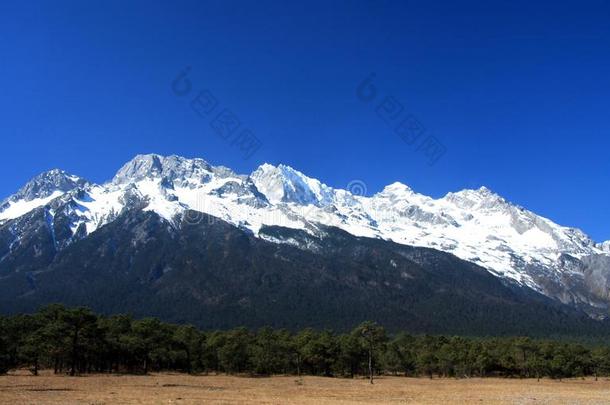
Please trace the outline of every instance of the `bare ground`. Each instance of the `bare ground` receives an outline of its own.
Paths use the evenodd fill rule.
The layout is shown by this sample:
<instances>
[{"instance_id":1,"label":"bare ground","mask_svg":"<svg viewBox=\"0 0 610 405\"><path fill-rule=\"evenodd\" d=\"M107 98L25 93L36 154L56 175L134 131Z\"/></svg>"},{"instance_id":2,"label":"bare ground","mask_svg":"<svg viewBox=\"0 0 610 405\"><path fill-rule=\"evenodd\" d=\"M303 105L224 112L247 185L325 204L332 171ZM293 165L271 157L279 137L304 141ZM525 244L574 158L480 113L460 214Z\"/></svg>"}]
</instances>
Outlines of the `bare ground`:
<instances>
[{"instance_id":1,"label":"bare ground","mask_svg":"<svg viewBox=\"0 0 610 405\"><path fill-rule=\"evenodd\" d=\"M118 375L94 375L71 377L45 372L35 378L26 372L16 372L0 378L0 404L244 404L470 404L610 404L610 380L579 379L559 381L546 380L492 379L436 379L393 377L382 377L371 386L365 379L343 379L311 377L304 377L300 380L296 377L251 378L224 376L192 376L180 374L153 374L148 376Z\"/></svg>"}]
</instances>

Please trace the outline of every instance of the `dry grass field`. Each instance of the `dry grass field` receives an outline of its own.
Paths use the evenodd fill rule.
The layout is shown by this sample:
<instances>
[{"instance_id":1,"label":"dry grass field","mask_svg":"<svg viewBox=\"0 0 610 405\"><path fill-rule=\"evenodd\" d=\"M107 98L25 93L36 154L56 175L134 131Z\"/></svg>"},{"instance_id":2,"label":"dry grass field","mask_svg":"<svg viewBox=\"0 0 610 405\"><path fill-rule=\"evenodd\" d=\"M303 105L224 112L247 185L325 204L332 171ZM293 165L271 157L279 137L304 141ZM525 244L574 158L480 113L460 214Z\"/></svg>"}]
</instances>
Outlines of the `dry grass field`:
<instances>
[{"instance_id":1,"label":"dry grass field","mask_svg":"<svg viewBox=\"0 0 610 405\"><path fill-rule=\"evenodd\" d=\"M610 404L610 380L566 380L562 382L547 380L491 379L419 379L395 377L379 378L372 387L365 379L342 379L305 377L300 381L295 377L252 378L221 376L191 376L179 374L155 374L148 376L91 375L78 377L56 376L46 372L36 378L25 372L16 372L0 378L0 404L28 404L352 404L549 404Z\"/></svg>"}]
</instances>

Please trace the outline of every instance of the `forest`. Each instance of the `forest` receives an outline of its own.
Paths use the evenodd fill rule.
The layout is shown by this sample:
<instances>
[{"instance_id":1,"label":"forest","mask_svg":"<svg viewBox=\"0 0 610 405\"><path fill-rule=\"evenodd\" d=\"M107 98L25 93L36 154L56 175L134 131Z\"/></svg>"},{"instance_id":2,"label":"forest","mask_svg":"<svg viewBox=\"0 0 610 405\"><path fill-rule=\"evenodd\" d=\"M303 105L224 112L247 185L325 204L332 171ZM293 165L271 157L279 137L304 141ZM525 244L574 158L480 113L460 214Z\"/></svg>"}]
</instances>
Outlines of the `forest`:
<instances>
[{"instance_id":1,"label":"forest","mask_svg":"<svg viewBox=\"0 0 610 405\"><path fill-rule=\"evenodd\" d=\"M352 378L364 375L371 379L380 375L465 378L470 377L561 378L610 375L610 347L595 345L564 340L534 339L527 337L475 337L412 335L405 333L389 335L382 326L372 322L365 322L357 326L349 333L337 334L327 330L304 329L297 332L264 328L254 331L243 328L220 331L201 331L192 326L169 324L154 318L134 319L128 315L101 316L84 307L69 308L59 304L51 304L34 313L0 317L0 373L6 373L13 369L27 368L36 376L41 368L72 375L91 373L125 373L144 374L160 371L177 371L194 374L221 373L258 376L281 375L309 375Z\"/></svg>"}]
</instances>

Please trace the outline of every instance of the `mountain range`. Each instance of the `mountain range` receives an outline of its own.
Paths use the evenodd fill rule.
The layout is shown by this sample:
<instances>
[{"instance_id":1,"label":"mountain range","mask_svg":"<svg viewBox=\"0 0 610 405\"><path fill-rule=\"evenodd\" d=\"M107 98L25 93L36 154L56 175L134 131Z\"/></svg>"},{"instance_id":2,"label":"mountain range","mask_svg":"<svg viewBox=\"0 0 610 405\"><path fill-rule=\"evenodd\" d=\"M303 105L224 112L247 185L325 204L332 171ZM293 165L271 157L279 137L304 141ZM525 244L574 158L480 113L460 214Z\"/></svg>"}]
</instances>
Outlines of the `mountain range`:
<instances>
[{"instance_id":1,"label":"mountain range","mask_svg":"<svg viewBox=\"0 0 610 405\"><path fill-rule=\"evenodd\" d=\"M89 305L100 311L129 311L139 316L156 315L170 321L195 323L202 327L261 326L300 327L307 326L347 328L364 319L377 319L392 328L405 328L425 332L483 333L568 333L605 330L610 304L610 242L597 243L579 229L562 226L510 202L486 188L449 193L438 200L418 193L402 183L392 183L373 196L362 195L362 183L354 182L345 189L332 188L288 166L264 164L247 176L199 159L151 154L135 156L105 184L97 184L57 169L40 174L0 204L0 309L6 312L30 311L47 302Z\"/></svg>"}]
</instances>

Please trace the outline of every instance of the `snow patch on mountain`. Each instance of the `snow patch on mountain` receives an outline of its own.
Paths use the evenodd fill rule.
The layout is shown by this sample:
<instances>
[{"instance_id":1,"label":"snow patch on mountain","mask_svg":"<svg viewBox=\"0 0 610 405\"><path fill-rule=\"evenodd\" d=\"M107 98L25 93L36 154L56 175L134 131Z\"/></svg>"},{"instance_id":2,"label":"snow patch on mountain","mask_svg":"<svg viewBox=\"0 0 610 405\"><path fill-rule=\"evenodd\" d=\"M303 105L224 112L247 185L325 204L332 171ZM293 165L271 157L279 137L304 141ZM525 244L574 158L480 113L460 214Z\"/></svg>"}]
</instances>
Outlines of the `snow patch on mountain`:
<instances>
[{"instance_id":1,"label":"snow patch on mountain","mask_svg":"<svg viewBox=\"0 0 610 405\"><path fill-rule=\"evenodd\" d=\"M45 205L56 198L64 194L64 191L56 190L50 194L42 198L34 198L30 200L21 199L17 199L13 201L8 200L5 206L4 203L0 212L0 222L21 217L34 209Z\"/></svg>"},{"instance_id":2,"label":"snow patch on mountain","mask_svg":"<svg viewBox=\"0 0 610 405\"><path fill-rule=\"evenodd\" d=\"M597 245L598 248L603 251L610 254L610 241L605 241L607 242L603 242Z\"/></svg>"}]
</instances>

